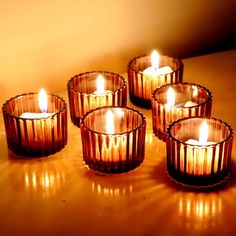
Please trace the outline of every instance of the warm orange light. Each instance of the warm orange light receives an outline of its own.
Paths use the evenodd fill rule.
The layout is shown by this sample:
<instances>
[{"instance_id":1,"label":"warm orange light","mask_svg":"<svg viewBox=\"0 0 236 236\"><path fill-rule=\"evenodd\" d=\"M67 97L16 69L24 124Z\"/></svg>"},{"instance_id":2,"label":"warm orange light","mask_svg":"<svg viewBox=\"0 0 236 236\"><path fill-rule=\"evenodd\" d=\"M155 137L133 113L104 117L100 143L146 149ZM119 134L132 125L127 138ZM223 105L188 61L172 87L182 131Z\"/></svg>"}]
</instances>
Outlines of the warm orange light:
<instances>
[{"instance_id":1,"label":"warm orange light","mask_svg":"<svg viewBox=\"0 0 236 236\"><path fill-rule=\"evenodd\" d=\"M42 88L39 93L38 97L39 107L41 112L47 112L48 107L47 106L47 96L46 91Z\"/></svg>"},{"instance_id":2,"label":"warm orange light","mask_svg":"<svg viewBox=\"0 0 236 236\"><path fill-rule=\"evenodd\" d=\"M199 137L199 144L201 145L205 145L207 144L208 134L208 126L206 121L203 121L200 128Z\"/></svg>"},{"instance_id":3,"label":"warm orange light","mask_svg":"<svg viewBox=\"0 0 236 236\"><path fill-rule=\"evenodd\" d=\"M151 67L157 69L159 68L159 53L155 50L154 49L151 55Z\"/></svg>"},{"instance_id":4,"label":"warm orange light","mask_svg":"<svg viewBox=\"0 0 236 236\"><path fill-rule=\"evenodd\" d=\"M114 124L114 118L113 114L111 110L108 110L106 113L106 133L109 134L113 134L115 133Z\"/></svg>"},{"instance_id":5,"label":"warm orange light","mask_svg":"<svg viewBox=\"0 0 236 236\"><path fill-rule=\"evenodd\" d=\"M193 97L197 97L198 95L198 90L196 86L194 85L192 85L193 92L192 95Z\"/></svg>"},{"instance_id":6,"label":"warm orange light","mask_svg":"<svg viewBox=\"0 0 236 236\"><path fill-rule=\"evenodd\" d=\"M170 87L167 91L167 105L170 106L174 106L175 104L175 94L174 89Z\"/></svg>"},{"instance_id":7,"label":"warm orange light","mask_svg":"<svg viewBox=\"0 0 236 236\"><path fill-rule=\"evenodd\" d=\"M96 84L97 89L97 93L101 94L104 93L105 82L103 76L102 75L98 75L97 77Z\"/></svg>"}]
</instances>

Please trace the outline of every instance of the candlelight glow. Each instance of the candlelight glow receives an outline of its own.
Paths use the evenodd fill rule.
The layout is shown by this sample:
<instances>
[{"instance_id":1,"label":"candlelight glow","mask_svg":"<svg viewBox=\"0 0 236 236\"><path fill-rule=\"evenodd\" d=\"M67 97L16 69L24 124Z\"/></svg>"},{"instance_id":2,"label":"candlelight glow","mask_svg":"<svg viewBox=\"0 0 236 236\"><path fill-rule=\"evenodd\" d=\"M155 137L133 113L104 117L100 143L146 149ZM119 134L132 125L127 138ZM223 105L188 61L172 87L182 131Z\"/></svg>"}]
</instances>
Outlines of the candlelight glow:
<instances>
[{"instance_id":1,"label":"candlelight glow","mask_svg":"<svg viewBox=\"0 0 236 236\"><path fill-rule=\"evenodd\" d=\"M48 107L47 106L47 95L45 90L43 89L41 89L38 96L39 107L41 112L47 112Z\"/></svg>"},{"instance_id":2,"label":"candlelight glow","mask_svg":"<svg viewBox=\"0 0 236 236\"><path fill-rule=\"evenodd\" d=\"M206 228L210 226L215 226L217 218L218 219L220 219L219 216L222 211L222 199L219 195L215 194L210 194L204 195L206 194L201 193L194 195L191 192L190 194L182 195L179 198L179 203L178 205L179 211L178 211L180 216L184 218L183 219L181 223L187 224L185 225L189 227L191 226L197 229L202 229Z\"/></svg>"},{"instance_id":3,"label":"candlelight glow","mask_svg":"<svg viewBox=\"0 0 236 236\"><path fill-rule=\"evenodd\" d=\"M157 51L155 50L154 49L151 55L151 67L155 68L153 69L158 69L159 67L159 55Z\"/></svg>"},{"instance_id":4,"label":"candlelight glow","mask_svg":"<svg viewBox=\"0 0 236 236\"><path fill-rule=\"evenodd\" d=\"M115 110L116 114L120 116L121 117L125 116L124 115L124 111L121 110L123 109L117 108Z\"/></svg>"},{"instance_id":5,"label":"candlelight glow","mask_svg":"<svg viewBox=\"0 0 236 236\"><path fill-rule=\"evenodd\" d=\"M105 82L103 76L102 75L98 75L97 78L96 82L97 92L101 94L104 93Z\"/></svg>"},{"instance_id":6,"label":"candlelight glow","mask_svg":"<svg viewBox=\"0 0 236 236\"><path fill-rule=\"evenodd\" d=\"M208 134L208 126L206 121L203 121L201 127L200 126L199 138L199 142L201 145L205 145L207 144Z\"/></svg>"},{"instance_id":7,"label":"candlelight glow","mask_svg":"<svg viewBox=\"0 0 236 236\"><path fill-rule=\"evenodd\" d=\"M192 95L193 97L197 97L198 95L198 91L197 87L193 85L192 87L193 91Z\"/></svg>"},{"instance_id":8,"label":"candlelight glow","mask_svg":"<svg viewBox=\"0 0 236 236\"><path fill-rule=\"evenodd\" d=\"M174 89L170 87L167 91L167 105L170 106L174 106L175 104L175 94Z\"/></svg>"},{"instance_id":9,"label":"candlelight glow","mask_svg":"<svg viewBox=\"0 0 236 236\"><path fill-rule=\"evenodd\" d=\"M106 133L109 134L113 134L115 133L114 124L114 119L113 114L111 110L108 110L106 113Z\"/></svg>"}]
</instances>

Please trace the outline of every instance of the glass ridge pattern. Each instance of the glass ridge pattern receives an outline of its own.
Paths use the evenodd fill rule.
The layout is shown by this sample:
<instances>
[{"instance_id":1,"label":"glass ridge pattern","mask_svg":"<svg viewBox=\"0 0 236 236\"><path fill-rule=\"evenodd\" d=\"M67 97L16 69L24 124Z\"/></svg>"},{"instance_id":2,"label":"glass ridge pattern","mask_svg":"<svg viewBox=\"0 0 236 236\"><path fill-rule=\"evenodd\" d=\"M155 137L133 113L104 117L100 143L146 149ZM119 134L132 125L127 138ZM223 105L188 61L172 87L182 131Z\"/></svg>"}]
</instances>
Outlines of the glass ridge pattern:
<instances>
[{"instance_id":1,"label":"glass ridge pattern","mask_svg":"<svg viewBox=\"0 0 236 236\"><path fill-rule=\"evenodd\" d=\"M5 102L2 108L5 126L8 148L14 153L26 156L38 157L51 155L61 150L67 143L67 104L63 99L55 95L49 94L47 95L48 99L48 112L53 114L46 118L36 118L32 119L19 117L25 112L36 113L40 113L38 102L38 93L26 93L12 98Z\"/></svg>"},{"instance_id":2,"label":"glass ridge pattern","mask_svg":"<svg viewBox=\"0 0 236 236\"><path fill-rule=\"evenodd\" d=\"M168 127L173 121L186 117L211 117L212 97L211 92L207 89L199 85L185 82L185 83L172 84L168 84L161 86L154 91L152 97L152 117L153 131L155 135L161 140L165 141L167 136L166 132ZM192 106L188 107L180 106L167 106L167 101L166 94L167 96L167 91L170 87L174 89L175 94L180 94L179 97L181 97L181 102L185 102L182 98L184 96L185 101L189 101L196 103L197 105ZM175 100L178 100L177 95Z\"/></svg>"},{"instance_id":3,"label":"glass ridge pattern","mask_svg":"<svg viewBox=\"0 0 236 236\"><path fill-rule=\"evenodd\" d=\"M121 76L117 74L111 72L101 71L90 71L92 72L87 72L79 74L70 79L67 84L68 94L69 98L70 112L71 119L74 125L80 127L80 120L85 113L89 111L98 107L107 106L121 106L123 107L127 105L127 84L125 79ZM92 94L97 90L96 85L96 80L98 75L100 74L104 77L105 83L105 90L110 92L99 95Z\"/></svg>"},{"instance_id":4,"label":"glass ridge pattern","mask_svg":"<svg viewBox=\"0 0 236 236\"><path fill-rule=\"evenodd\" d=\"M154 90L158 87L164 84L171 83L177 83L182 82L183 78L183 72L184 66L181 60L176 59L168 56L160 55L160 67L165 66L170 66L174 72L167 74L163 75L159 75L155 77L151 77L143 74L142 72L147 68L151 66L151 56L140 56L133 59L129 62L128 67L129 94L131 102L137 106L150 109L151 107L151 97Z\"/></svg>"},{"instance_id":5,"label":"glass ridge pattern","mask_svg":"<svg viewBox=\"0 0 236 236\"><path fill-rule=\"evenodd\" d=\"M171 124L168 129L168 136L166 144L167 162L167 170L170 176L176 181L189 186L206 187L218 184L225 180L229 173L234 134L230 126L223 121L213 118L195 118L184 118L176 121ZM201 125L204 120L206 120L209 128L208 140L216 143L215 144L205 145L193 145L184 143L189 139L193 139L198 140L199 130Z\"/></svg>"},{"instance_id":6,"label":"glass ridge pattern","mask_svg":"<svg viewBox=\"0 0 236 236\"><path fill-rule=\"evenodd\" d=\"M86 165L90 168L96 171L106 173L120 173L129 171L136 168L143 162L145 151L145 143L146 121L142 113L131 108L113 107L103 107L92 110L83 116L81 123L81 133L83 152L83 157ZM105 119L104 121L105 114L109 109L113 111L114 117L115 134L107 134L104 127ZM116 114L117 111L122 112L121 116Z\"/></svg>"}]
</instances>

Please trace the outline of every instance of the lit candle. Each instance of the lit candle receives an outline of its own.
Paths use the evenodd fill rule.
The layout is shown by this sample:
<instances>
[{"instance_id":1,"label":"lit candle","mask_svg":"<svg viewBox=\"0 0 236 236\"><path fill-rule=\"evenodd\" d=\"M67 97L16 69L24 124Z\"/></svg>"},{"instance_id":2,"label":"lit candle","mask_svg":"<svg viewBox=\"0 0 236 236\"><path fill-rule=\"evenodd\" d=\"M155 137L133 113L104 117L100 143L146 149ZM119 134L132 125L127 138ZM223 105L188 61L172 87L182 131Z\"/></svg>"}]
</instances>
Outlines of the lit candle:
<instances>
[{"instance_id":1,"label":"lit candle","mask_svg":"<svg viewBox=\"0 0 236 236\"><path fill-rule=\"evenodd\" d=\"M47 112L48 108L48 104L46 91L43 89L41 89L39 93L38 98L39 107L41 112L39 113L25 112L20 115L21 118L32 119L36 119L47 118L55 113L49 113Z\"/></svg>"},{"instance_id":2,"label":"lit candle","mask_svg":"<svg viewBox=\"0 0 236 236\"><path fill-rule=\"evenodd\" d=\"M215 142L211 142L207 141L208 137L208 131L209 129L206 121L203 121L201 126L200 129L199 136L199 140L191 139L187 140L186 143L186 144L195 145L203 145L203 146L215 144Z\"/></svg>"},{"instance_id":3,"label":"lit candle","mask_svg":"<svg viewBox=\"0 0 236 236\"><path fill-rule=\"evenodd\" d=\"M69 99L71 120L76 126L80 127L80 122L83 115L91 110L99 107L108 106L127 106L127 83L125 79L121 75L110 72L103 71L92 71L90 72L86 72L75 76L69 80L67 85L68 89L68 93Z\"/></svg>"},{"instance_id":4,"label":"lit candle","mask_svg":"<svg viewBox=\"0 0 236 236\"><path fill-rule=\"evenodd\" d=\"M110 90L105 90L105 82L104 78L100 73L97 77L96 82L96 91L95 91L91 94L96 96L92 96L91 100L89 105L91 109L99 107L105 106L112 103L111 98L110 96L106 96L111 93L113 92Z\"/></svg>"},{"instance_id":5,"label":"lit candle","mask_svg":"<svg viewBox=\"0 0 236 236\"><path fill-rule=\"evenodd\" d=\"M168 137L166 141L167 159L167 169L169 174L177 181L188 185L203 186L215 185L221 182L228 176L229 172L233 141L233 132L229 125L222 121L214 118L190 117L177 120L170 125L168 129Z\"/></svg>"},{"instance_id":6,"label":"lit candle","mask_svg":"<svg viewBox=\"0 0 236 236\"><path fill-rule=\"evenodd\" d=\"M154 49L151 55L151 66L145 69L142 73L146 76L152 77L156 77L160 75L163 75L168 74L173 72L172 68L169 66L159 67L159 61L160 61L159 57L159 53L155 50Z\"/></svg>"},{"instance_id":7,"label":"lit candle","mask_svg":"<svg viewBox=\"0 0 236 236\"><path fill-rule=\"evenodd\" d=\"M42 90L38 93L27 93L16 96L7 101L3 106L3 112L6 130L8 147L15 153L26 156L47 156L55 153L63 148L67 142L67 105L63 99L53 94L46 95L46 91Z\"/></svg>"},{"instance_id":8,"label":"lit candle","mask_svg":"<svg viewBox=\"0 0 236 236\"><path fill-rule=\"evenodd\" d=\"M168 84L157 87L153 94L152 101L153 126L153 130L156 136L163 140L167 139L166 138L166 133L168 126L174 121L186 117L197 116L208 117L211 111L211 97L209 92L205 88L189 83L180 83L176 84Z\"/></svg>"},{"instance_id":9,"label":"lit candle","mask_svg":"<svg viewBox=\"0 0 236 236\"><path fill-rule=\"evenodd\" d=\"M168 56L160 55L158 53L155 49L150 56L142 56L134 58L129 62L128 67L128 72L129 88L130 98L131 102L141 107L147 108L151 108L151 100L153 92L156 88L162 85L171 83L171 84L175 83L182 82L183 70L183 63L179 60Z\"/></svg>"},{"instance_id":10,"label":"lit candle","mask_svg":"<svg viewBox=\"0 0 236 236\"><path fill-rule=\"evenodd\" d=\"M175 97L176 97L174 89L171 86L167 91L167 101L166 105L170 107L170 106L183 107L190 107L198 105L198 104L194 102L189 100L185 102L181 103L176 103L176 101ZM184 96L180 94L179 96Z\"/></svg>"},{"instance_id":11,"label":"lit candle","mask_svg":"<svg viewBox=\"0 0 236 236\"><path fill-rule=\"evenodd\" d=\"M100 74L97 76L96 83L97 90L93 92L93 94L98 95L102 95L112 92L111 90L105 90L105 82L104 77Z\"/></svg>"},{"instance_id":12,"label":"lit candle","mask_svg":"<svg viewBox=\"0 0 236 236\"><path fill-rule=\"evenodd\" d=\"M28 129L27 134L24 130L24 123L21 124L22 134L24 138L22 138L22 143L27 145L30 146L37 146L41 143L45 142L47 140L51 140L52 136L51 131L53 127L57 125L57 120L52 121L50 117L56 113L51 113L47 112L48 110L48 103L46 91L43 89L41 89L38 95L38 103L40 112L25 112L20 115L20 118L24 118Z\"/></svg>"},{"instance_id":13,"label":"lit candle","mask_svg":"<svg viewBox=\"0 0 236 236\"><path fill-rule=\"evenodd\" d=\"M171 87L169 87L166 93L167 98L166 107L166 111L165 116L166 128L173 120L177 120L178 118L187 117L189 113L188 108L187 110L183 109L186 108L198 105L197 103L191 101L183 102L176 103L176 94L173 88ZM185 96L181 93L177 93L180 98L179 100L182 101Z\"/></svg>"},{"instance_id":14,"label":"lit candle","mask_svg":"<svg viewBox=\"0 0 236 236\"><path fill-rule=\"evenodd\" d=\"M194 152L191 148L189 149L188 150L188 160L187 173L192 173L192 172L197 175L210 174L211 170L212 160L213 155L212 154L213 150L210 148L208 148L208 152L206 154L205 150L205 146L212 145L216 143L208 140L208 126L206 121L203 121L200 127L199 136L199 140L191 139L189 139L184 143L195 146ZM183 164L184 162L185 161L180 162ZM218 153L218 148L216 150ZM181 159L185 158L183 157L183 155ZM183 166L182 164L182 168L183 170Z\"/></svg>"},{"instance_id":15,"label":"lit candle","mask_svg":"<svg viewBox=\"0 0 236 236\"><path fill-rule=\"evenodd\" d=\"M160 60L158 52L155 50L154 50L151 55L151 66L143 70L141 73L143 73L144 77L143 86L138 89L144 90L143 91L143 95L145 99L151 99L151 96L154 89L153 86L153 84L164 84L165 82L165 75L167 75L173 72L172 68L168 66L160 67L159 66L159 62Z\"/></svg>"},{"instance_id":16,"label":"lit candle","mask_svg":"<svg viewBox=\"0 0 236 236\"><path fill-rule=\"evenodd\" d=\"M90 111L81 119L81 132L83 152L84 161L90 168L107 173L119 173L128 171L135 168L142 163L144 156L145 129L146 123L142 114L130 108L112 107L102 107Z\"/></svg>"}]
</instances>

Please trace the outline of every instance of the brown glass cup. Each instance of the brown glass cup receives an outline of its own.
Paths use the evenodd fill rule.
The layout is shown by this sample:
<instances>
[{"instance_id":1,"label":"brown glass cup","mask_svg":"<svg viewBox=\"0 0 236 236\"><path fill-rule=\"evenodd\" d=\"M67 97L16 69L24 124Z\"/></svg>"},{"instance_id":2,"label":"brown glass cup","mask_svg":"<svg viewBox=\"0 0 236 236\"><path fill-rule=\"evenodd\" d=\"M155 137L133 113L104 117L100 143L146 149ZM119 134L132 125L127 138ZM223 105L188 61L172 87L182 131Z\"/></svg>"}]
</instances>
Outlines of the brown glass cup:
<instances>
[{"instance_id":1,"label":"brown glass cup","mask_svg":"<svg viewBox=\"0 0 236 236\"><path fill-rule=\"evenodd\" d=\"M182 82L183 78L183 70L184 66L181 60L177 59L167 56L160 55L160 67L167 66L172 68L173 72L166 74L160 75L153 77L148 76L143 74L143 71L147 68L151 66L151 56L143 56L137 57L131 60L128 65L128 72L129 92L129 96L132 103L140 107L151 109L151 99L153 91L158 87L164 84L171 83L177 83Z\"/></svg>"},{"instance_id":2,"label":"brown glass cup","mask_svg":"<svg viewBox=\"0 0 236 236\"><path fill-rule=\"evenodd\" d=\"M166 140L167 134L166 132L168 127L173 121L186 117L210 117L211 113L212 101L212 95L210 91L202 86L191 83L179 83L177 84L168 84L161 86L155 90L152 96L152 115L153 131L155 135L160 139L164 141ZM169 88L173 88L175 92L175 106L167 106L167 92ZM185 104L190 103L191 104L185 107Z\"/></svg>"},{"instance_id":3,"label":"brown glass cup","mask_svg":"<svg viewBox=\"0 0 236 236\"><path fill-rule=\"evenodd\" d=\"M229 173L233 141L233 132L230 126L223 121L213 118L206 118L194 117L192 118L184 118L176 121L171 124L168 129L168 136L166 144L167 156L167 170L170 176L176 181L186 185L198 187L205 187L218 184L225 180ZM199 139L199 131L203 121L206 121L208 126L208 142L204 144L196 143L189 143L188 141L192 139L197 140Z\"/></svg>"},{"instance_id":4,"label":"brown glass cup","mask_svg":"<svg viewBox=\"0 0 236 236\"><path fill-rule=\"evenodd\" d=\"M36 157L47 156L55 153L61 150L67 144L67 106L65 101L61 98L55 95L49 94L47 95L48 99L48 113L52 113L46 118L24 118L20 116L25 112L36 113L41 113L38 103L38 93L26 93L12 98L5 102L2 108L5 126L8 148L13 152L20 155Z\"/></svg>"},{"instance_id":5,"label":"brown glass cup","mask_svg":"<svg viewBox=\"0 0 236 236\"><path fill-rule=\"evenodd\" d=\"M138 111L131 108L115 107L102 107L90 111L83 116L81 120L81 133L83 152L83 157L86 165L93 170L104 173L120 173L129 171L136 168L143 162L145 150L145 141L146 121L143 115ZM107 131L107 124L112 125L114 130L113 134ZM112 112L114 118L107 120L106 117L108 112Z\"/></svg>"},{"instance_id":6,"label":"brown glass cup","mask_svg":"<svg viewBox=\"0 0 236 236\"><path fill-rule=\"evenodd\" d=\"M125 79L121 76L117 74L111 72L99 71L94 71L90 72L86 72L75 76L69 80L67 85L68 91L69 100L70 108L70 113L71 119L74 125L80 127L80 120L83 115L87 112L98 107L107 106L121 106L123 107L127 105L127 84ZM102 75L104 79L105 83L105 93L100 94L96 94L97 87L96 86L96 82L98 75Z\"/></svg>"}]
</instances>

